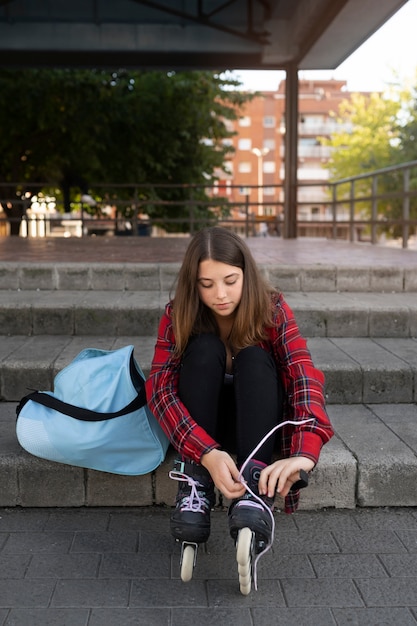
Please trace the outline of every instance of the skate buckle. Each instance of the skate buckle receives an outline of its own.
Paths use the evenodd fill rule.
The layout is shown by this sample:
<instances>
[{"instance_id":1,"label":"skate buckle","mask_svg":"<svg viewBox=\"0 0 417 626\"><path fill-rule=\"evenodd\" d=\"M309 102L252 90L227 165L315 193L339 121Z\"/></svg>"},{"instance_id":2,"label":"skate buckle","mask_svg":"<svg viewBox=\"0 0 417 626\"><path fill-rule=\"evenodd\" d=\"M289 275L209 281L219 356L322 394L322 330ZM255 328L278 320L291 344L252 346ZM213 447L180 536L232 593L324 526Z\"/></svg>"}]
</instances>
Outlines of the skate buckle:
<instances>
[{"instance_id":1,"label":"skate buckle","mask_svg":"<svg viewBox=\"0 0 417 626\"><path fill-rule=\"evenodd\" d=\"M178 459L174 461L174 471L176 471L183 474L185 473L185 462Z\"/></svg>"}]
</instances>

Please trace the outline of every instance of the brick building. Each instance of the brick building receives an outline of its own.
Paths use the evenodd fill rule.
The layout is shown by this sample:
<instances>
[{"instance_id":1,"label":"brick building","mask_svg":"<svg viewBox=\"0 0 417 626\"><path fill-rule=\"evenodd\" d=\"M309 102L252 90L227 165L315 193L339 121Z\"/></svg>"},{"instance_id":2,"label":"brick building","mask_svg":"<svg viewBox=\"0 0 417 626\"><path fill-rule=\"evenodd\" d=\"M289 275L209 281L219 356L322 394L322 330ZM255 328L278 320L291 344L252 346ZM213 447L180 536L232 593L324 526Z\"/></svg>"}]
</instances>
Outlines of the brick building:
<instances>
[{"instance_id":1,"label":"brick building","mask_svg":"<svg viewBox=\"0 0 417 626\"><path fill-rule=\"evenodd\" d=\"M248 197L251 212L257 225L255 230L258 234L266 226L261 226L263 216L266 222L270 221L271 233L277 216L282 215L284 170L285 102L285 81L281 81L276 91L264 92L246 105L242 112L243 117L231 126L237 134L231 141L235 149L228 162L229 175L222 175L219 193L227 195L232 202L243 202ZM319 137L330 136L339 126L332 113L337 113L339 104L350 95L346 90L346 82L338 80L301 80L299 81L298 168L298 217L300 221L322 220L330 219L331 215L328 203L329 195L326 184L330 175L326 167L332 148L320 144Z\"/></svg>"}]
</instances>

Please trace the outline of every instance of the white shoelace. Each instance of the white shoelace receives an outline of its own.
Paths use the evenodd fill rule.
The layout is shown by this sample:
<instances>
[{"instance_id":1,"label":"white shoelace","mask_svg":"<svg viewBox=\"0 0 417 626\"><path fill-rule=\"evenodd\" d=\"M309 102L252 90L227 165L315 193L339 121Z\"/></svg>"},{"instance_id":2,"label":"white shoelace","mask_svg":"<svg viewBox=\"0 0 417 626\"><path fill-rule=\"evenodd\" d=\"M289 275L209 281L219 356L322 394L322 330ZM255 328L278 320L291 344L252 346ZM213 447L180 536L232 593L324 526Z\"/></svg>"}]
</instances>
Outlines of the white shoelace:
<instances>
[{"instance_id":1,"label":"white shoelace","mask_svg":"<svg viewBox=\"0 0 417 626\"><path fill-rule=\"evenodd\" d=\"M181 511L190 511L200 513L204 513L204 509L203 507L205 503L204 498L201 497L198 491L198 487L202 487L199 482L191 477L181 472L175 470L169 471L169 477L174 480L181 482L187 482L191 489L190 495L183 495L183 502L181 505Z\"/></svg>"},{"instance_id":2,"label":"white shoelace","mask_svg":"<svg viewBox=\"0 0 417 626\"><path fill-rule=\"evenodd\" d=\"M255 494L248 486L243 477L243 471L251 459L256 457L256 454L261 447L278 429L286 425L302 425L314 421L314 418L310 418L302 421L293 421L289 420L279 424L269 431L249 455L241 467L239 474L239 481L244 485L246 489L252 496L269 514L271 521L271 540L263 550L256 557L253 563L253 582L256 591L257 589L257 567L259 559L269 551L273 545L275 532L275 521L273 512L263 499Z\"/></svg>"}]
</instances>

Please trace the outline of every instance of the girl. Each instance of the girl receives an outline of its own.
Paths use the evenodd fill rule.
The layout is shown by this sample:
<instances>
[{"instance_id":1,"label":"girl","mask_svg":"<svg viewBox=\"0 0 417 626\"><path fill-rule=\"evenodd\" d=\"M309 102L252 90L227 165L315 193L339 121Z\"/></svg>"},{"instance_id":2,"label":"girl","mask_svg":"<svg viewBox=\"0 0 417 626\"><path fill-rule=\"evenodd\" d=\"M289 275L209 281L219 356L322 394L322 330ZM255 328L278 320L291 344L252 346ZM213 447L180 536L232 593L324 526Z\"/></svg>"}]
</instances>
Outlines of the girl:
<instances>
[{"instance_id":1,"label":"girl","mask_svg":"<svg viewBox=\"0 0 417 626\"><path fill-rule=\"evenodd\" d=\"M285 497L285 512L293 512L297 508L301 472L310 472L317 463L322 445L332 437L333 431L324 408L323 374L314 367L305 341L301 336L292 312L279 292L266 285L245 242L238 236L222 227L201 229L191 240L179 272L174 299L168 303L160 323L154 357L147 385L148 404L180 456L177 477L180 481L175 509L171 516L171 532L175 538L187 542L201 543L207 540L210 532L210 510L214 504L214 485L232 502L229 511L229 531L235 539L240 528L249 526L256 534L257 543L271 543L271 518L240 480L239 469L263 437L284 420L301 422L296 425L286 425L264 443L257 453L244 467L243 476L249 488L272 508L275 492Z\"/></svg>"}]
</instances>

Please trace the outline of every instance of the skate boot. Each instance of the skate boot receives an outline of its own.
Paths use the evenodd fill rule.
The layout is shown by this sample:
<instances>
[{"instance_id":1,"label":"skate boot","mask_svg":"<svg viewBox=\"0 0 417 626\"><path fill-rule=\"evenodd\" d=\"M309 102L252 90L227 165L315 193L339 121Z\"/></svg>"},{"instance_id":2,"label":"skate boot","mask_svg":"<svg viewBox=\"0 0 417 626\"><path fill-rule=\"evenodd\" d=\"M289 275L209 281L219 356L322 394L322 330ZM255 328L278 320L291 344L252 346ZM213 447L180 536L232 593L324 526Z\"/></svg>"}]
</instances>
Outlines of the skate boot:
<instances>
[{"instance_id":1,"label":"skate boot","mask_svg":"<svg viewBox=\"0 0 417 626\"><path fill-rule=\"evenodd\" d=\"M239 581L241 594L247 595L250 593L253 575L254 559L270 546L273 538L274 520L272 513L274 500L265 496L259 496L258 485L259 477L262 470L267 465L255 460L250 460L244 469L243 476L249 489L243 497L233 501L229 508L228 516L230 533L236 544L236 557L238 564ZM256 496L255 498L250 491Z\"/></svg>"},{"instance_id":2,"label":"skate boot","mask_svg":"<svg viewBox=\"0 0 417 626\"><path fill-rule=\"evenodd\" d=\"M202 466L189 461L176 461L174 468L170 473L170 477L180 482L176 499L176 505L171 515L170 522L171 534L177 541L181 541L181 558L180 562L181 572L181 579L185 582L191 580L196 559L198 544L207 542L210 534L210 513L215 503L214 484L208 471Z\"/></svg>"}]
</instances>

